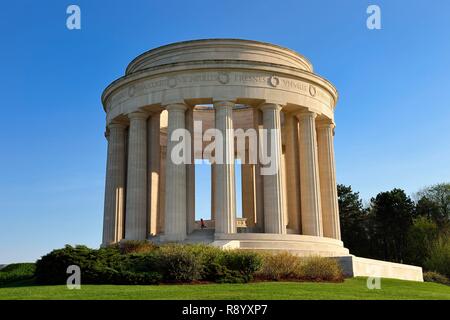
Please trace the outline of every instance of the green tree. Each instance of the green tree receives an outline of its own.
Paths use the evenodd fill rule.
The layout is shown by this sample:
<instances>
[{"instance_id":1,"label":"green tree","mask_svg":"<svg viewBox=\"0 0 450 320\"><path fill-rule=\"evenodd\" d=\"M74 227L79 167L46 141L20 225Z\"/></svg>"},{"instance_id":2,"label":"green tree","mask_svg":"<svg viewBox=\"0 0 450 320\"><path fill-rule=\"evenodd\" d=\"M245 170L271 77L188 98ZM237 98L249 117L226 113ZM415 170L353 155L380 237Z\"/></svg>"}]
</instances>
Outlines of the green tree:
<instances>
[{"instance_id":1,"label":"green tree","mask_svg":"<svg viewBox=\"0 0 450 320\"><path fill-rule=\"evenodd\" d=\"M370 251L369 239L367 229L367 211L364 209L358 192L354 192L350 186L340 184L337 186L338 194L338 200L340 217L341 235L342 240L347 248L349 249L352 254L364 256L368 256Z\"/></svg>"},{"instance_id":2,"label":"green tree","mask_svg":"<svg viewBox=\"0 0 450 320\"><path fill-rule=\"evenodd\" d=\"M405 262L411 264L416 265L423 266L426 260L429 256L430 250L439 236L439 229L437 225L434 221L427 217L423 216L418 216L420 217L415 218L411 226L408 231L407 240L407 252Z\"/></svg>"},{"instance_id":3,"label":"green tree","mask_svg":"<svg viewBox=\"0 0 450 320\"><path fill-rule=\"evenodd\" d=\"M376 250L372 253L375 257L396 262L402 262L405 257L407 234L412 223L415 211L415 206L412 200L407 196L403 190L399 189L393 189L393 190L379 193L376 197L371 199L370 218L370 222L374 228L372 241L374 242Z\"/></svg>"},{"instance_id":4,"label":"green tree","mask_svg":"<svg viewBox=\"0 0 450 320\"><path fill-rule=\"evenodd\" d=\"M417 214L420 215L426 216L434 220L439 226L444 227L450 225L450 183L440 183L423 189L416 194L417 202Z\"/></svg>"},{"instance_id":5,"label":"green tree","mask_svg":"<svg viewBox=\"0 0 450 320\"><path fill-rule=\"evenodd\" d=\"M424 263L424 266L426 270L434 271L445 275L450 278L450 239L449 234L442 234L437 240L433 242L429 252L429 256Z\"/></svg>"}]
</instances>

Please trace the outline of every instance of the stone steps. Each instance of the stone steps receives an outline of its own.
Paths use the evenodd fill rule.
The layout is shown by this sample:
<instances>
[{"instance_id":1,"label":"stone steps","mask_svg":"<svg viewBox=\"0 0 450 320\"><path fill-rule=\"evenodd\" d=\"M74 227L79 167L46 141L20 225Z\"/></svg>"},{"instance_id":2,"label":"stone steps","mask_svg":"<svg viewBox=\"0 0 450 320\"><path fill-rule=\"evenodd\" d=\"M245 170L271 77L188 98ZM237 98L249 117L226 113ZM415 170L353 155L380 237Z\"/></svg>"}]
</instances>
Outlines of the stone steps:
<instances>
[{"instance_id":1,"label":"stone steps","mask_svg":"<svg viewBox=\"0 0 450 320\"><path fill-rule=\"evenodd\" d=\"M214 229L204 229L202 230L195 230L190 234L189 234L184 242L187 243L206 243L204 244L210 243L214 241Z\"/></svg>"}]
</instances>

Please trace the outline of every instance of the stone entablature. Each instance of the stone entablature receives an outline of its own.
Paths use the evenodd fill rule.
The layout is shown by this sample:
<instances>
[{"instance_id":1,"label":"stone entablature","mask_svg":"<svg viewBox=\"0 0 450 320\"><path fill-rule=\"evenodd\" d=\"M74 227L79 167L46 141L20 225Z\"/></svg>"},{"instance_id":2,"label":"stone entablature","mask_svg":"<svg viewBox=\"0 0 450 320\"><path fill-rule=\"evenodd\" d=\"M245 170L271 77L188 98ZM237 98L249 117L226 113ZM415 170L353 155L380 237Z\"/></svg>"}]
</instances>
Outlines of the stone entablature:
<instances>
[{"instance_id":1,"label":"stone entablature","mask_svg":"<svg viewBox=\"0 0 450 320\"><path fill-rule=\"evenodd\" d=\"M180 102L190 105L203 104L210 104L214 101L222 100L256 106L262 102L275 103L285 106L286 110L294 111L305 108L329 119L333 119L333 113L337 100L337 92L330 82L312 72L312 65L302 56L290 50L269 44L245 40L212 39L178 43L155 49L143 54L130 64L124 77L117 80L105 89L102 99L107 115L107 124L118 116L133 112L144 106L149 109ZM158 54L170 53L170 55L158 58ZM221 52L216 48L222 48Z\"/></svg>"}]
</instances>

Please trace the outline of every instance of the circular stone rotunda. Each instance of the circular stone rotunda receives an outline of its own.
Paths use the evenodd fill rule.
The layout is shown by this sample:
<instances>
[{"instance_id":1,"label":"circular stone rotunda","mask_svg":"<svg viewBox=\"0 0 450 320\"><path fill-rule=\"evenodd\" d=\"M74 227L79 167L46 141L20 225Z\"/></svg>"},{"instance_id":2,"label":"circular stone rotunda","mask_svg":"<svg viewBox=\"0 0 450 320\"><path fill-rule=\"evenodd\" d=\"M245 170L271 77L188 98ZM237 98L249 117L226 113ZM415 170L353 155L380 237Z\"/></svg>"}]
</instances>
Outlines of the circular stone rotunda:
<instances>
[{"instance_id":1,"label":"circular stone rotunda","mask_svg":"<svg viewBox=\"0 0 450 320\"><path fill-rule=\"evenodd\" d=\"M314 73L312 63L293 50L264 42L234 39L207 39L174 43L150 50L135 58L127 67L124 76L111 83L103 92L102 101L106 116L106 136L108 143L103 231L103 247L125 240L147 240L157 242L207 243L218 247L291 252L300 256L317 255L338 258L348 276L378 276L422 281L422 268L356 257L350 254L341 242L334 156L334 113L338 96L336 89L329 81ZM211 162L211 211L209 220L196 221L195 162L201 159ZM242 217L237 217L235 165L241 165ZM184 161L174 161L173 155L179 153L180 144L185 146L182 152ZM213 128L222 135L219 139L208 134ZM259 132L268 131L267 145ZM273 163L262 161L264 150ZM212 141L216 142L214 152L207 152ZM263 174L272 163L276 168L269 173ZM245 132L241 141L234 133ZM181 137L177 134L181 128L187 133ZM218 149L224 161L217 161Z\"/></svg>"}]
</instances>

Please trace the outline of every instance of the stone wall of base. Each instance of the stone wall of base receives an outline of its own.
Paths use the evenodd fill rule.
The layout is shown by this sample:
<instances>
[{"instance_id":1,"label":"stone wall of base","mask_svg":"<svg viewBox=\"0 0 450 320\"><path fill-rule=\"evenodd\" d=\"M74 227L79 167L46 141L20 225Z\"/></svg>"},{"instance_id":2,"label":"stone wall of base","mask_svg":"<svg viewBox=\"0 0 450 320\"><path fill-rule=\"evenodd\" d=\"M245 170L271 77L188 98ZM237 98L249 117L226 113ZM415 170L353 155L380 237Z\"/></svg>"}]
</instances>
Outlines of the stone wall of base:
<instances>
[{"instance_id":1,"label":"stone wall of base","mask_svg":"<svg viewBox=\"0 0 450 320\"><path fill-rule=\"evenodd\" d=\"M370 259L353 256L354 255L348 255L350 256L337 257L344 271L344 274L349 277L356 277L360 276L369 277L374 277L389 278L423 282L423 277L422 268L415 266Z\"/></svg>"}]
</instances>

